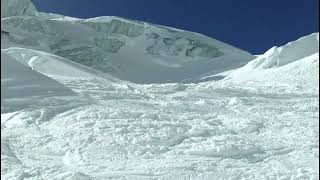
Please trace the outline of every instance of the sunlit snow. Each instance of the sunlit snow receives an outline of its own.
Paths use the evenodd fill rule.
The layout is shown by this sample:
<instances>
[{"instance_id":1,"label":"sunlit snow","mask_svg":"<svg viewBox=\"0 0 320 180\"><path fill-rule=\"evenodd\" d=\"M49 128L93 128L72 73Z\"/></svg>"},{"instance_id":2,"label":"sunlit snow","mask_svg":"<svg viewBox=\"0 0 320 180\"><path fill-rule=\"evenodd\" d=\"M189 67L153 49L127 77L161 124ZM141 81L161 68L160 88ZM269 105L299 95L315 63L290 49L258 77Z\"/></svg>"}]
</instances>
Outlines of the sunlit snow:
<instances>
[{"instance_id":1,"label":"sunlit snow","mask_svg":"<svg viewBox=\"0 0 320 180\"><path fill-rule=\"evenodd\" d=\"M275 47L262 55L254 56L247 52L210 38L194 33L161 26L114 17L103 17L86 20L45 13L37 13L29 0L21 1L1 0L1 4L8 3L5 7L9 7L2 17L1 50L1 178L10 180L21 179L29 180L48 179L58 180L157 179L213 180L224 179L232 180L245 179L255 180L288 179L295 180L306 179L319 180L319 34L315 33L279 47ZM27 10L25 14L21 14L11 9L15 6Z\"/></svg>"}]
</instances>

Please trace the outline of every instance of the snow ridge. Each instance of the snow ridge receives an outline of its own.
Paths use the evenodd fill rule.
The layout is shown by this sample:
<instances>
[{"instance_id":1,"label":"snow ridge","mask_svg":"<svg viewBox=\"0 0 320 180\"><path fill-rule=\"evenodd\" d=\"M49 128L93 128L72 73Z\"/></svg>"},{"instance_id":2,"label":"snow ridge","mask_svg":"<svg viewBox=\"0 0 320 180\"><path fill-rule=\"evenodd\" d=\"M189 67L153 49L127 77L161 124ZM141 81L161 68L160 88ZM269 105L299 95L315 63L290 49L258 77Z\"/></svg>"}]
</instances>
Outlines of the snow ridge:
<instances>
[{"instance_id":1,"label":"snow ridge","mask_svg":"<svg viewBox=\"0 0 320 180\"><path fill-rule=\"evenodd\" d=\"M253 85L253 84L261 86L263 85L267 85L275 87L280 86L285 86L293 91L309 92L318 93L319 89L319 39L319 33L313 33L313 34L300 38L297 40L280 47L273 47L264 54L259 56L254 60L250 62L245 66L235 70L228 75L223 81L224 83L242 84L244 83Z\"/></svg>"}]
</instances>

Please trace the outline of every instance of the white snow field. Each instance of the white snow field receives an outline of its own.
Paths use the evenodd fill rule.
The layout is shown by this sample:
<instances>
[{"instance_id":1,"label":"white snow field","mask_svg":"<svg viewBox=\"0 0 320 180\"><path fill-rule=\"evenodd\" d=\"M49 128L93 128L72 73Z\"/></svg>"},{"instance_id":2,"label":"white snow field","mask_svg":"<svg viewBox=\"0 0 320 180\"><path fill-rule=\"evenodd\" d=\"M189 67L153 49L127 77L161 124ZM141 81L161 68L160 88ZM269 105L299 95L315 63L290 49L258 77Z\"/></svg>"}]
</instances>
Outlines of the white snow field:
<instances>
[{"instance_id":1,"label":"white snow field","mask_svg":"<svg viewBox=\"0 0 320 180\"><path fill-rule=\"evenodd\" d=\"M37 12L30 1L2 0L1 5L8 2L1 23L1 179L9 180L180 180L319 180L319 33L315 33L279 47L275 47L264 54L256 57L246 52L216 40L198 34L161 26L114 17L102 17L86 20L51 14ZM22 14L14 10L15 6L27 10Z\"/></svg>"}]
</instances>

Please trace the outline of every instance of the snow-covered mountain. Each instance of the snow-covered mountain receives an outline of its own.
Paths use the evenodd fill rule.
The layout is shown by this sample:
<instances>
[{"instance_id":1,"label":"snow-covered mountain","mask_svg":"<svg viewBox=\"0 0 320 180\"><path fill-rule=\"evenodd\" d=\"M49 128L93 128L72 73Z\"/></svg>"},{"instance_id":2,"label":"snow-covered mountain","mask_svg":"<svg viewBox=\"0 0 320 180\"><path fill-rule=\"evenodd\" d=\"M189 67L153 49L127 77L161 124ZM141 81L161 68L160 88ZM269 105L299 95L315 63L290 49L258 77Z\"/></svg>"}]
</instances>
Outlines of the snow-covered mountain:
<instances>
[{"instance_id":1,"label":"snow-covered mountain","mask_svg":"<svg viewBox=\"0 0 320 180\"><path fill-rule=\"evenodd\" d=\"M80 19L51 14L41 13L36 13L36 15L31 16L15 16L7 17L2 19L2 30L9 33L9 41L3 44L18 44L28 48L36 49L57 55L104 72L121 79L139 83L151 83L191 81L195 81L205 75L211 75L242 66L254 58L251 54L211 38L199 34L157 25L115 17L101 17L89 19ZM15 12L8 11L9 14L14 14Z\"/></svg>"},{"instance_id":2,"label":"snow-covered mountain","mask_svg":"<svg viewBox=\"0 0 320 180\"><path fill-rule=\"evenodd\" d=\"M266 179L319 179L319 43L319 33L315 33L279 47L274 47L263 55L256 56L211 38L199 34L162 26L115 17L101 17L90 19L79 19L61 15L37 12L30 0L1 0L2 9L1 22L1 178L11 180L21 179L32 180L42 179L57 180L103 180L110 179L209 180L244 179L249 180Z\"/></svg>"}]
</instances>

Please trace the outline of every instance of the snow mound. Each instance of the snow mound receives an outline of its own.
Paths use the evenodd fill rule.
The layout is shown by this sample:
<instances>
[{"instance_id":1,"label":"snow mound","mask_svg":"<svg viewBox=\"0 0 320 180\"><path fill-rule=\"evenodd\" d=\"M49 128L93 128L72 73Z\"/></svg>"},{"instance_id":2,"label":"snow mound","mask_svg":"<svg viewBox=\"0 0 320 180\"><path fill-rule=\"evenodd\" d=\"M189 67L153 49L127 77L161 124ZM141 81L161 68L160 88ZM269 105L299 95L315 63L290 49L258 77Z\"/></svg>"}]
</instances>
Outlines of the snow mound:
<instances>
[{"instance_id":1,"label":"snow mound","mask_svg":"<svg viewBox=\"0 0 320 180\"><path fill-rule=\"evenodd\" d=\"M222 82L237 84L256 85L262 86L269 85L274 87L283 86L290 88L297 91L305 91L318 93L319 89L319 33L314 33L287 44L281 47L274 47L272 48L264 54L259 56L254 60L250 62L245 66L235 70L228 75Z\"/></svg>"},{"instance_id":2,"label":"snow mound","mask_svg":"<svg viewBox=\"0 0 320 180\"><path fill-rule=\"evenodd\" d=\"M1 0L1 18L13 16L33 16L37 15L37 11L35 7L31 1L29 0Z\"/></svg>"}]
</instances>

